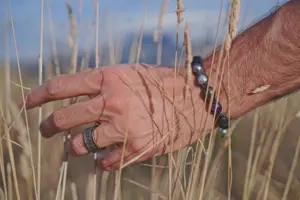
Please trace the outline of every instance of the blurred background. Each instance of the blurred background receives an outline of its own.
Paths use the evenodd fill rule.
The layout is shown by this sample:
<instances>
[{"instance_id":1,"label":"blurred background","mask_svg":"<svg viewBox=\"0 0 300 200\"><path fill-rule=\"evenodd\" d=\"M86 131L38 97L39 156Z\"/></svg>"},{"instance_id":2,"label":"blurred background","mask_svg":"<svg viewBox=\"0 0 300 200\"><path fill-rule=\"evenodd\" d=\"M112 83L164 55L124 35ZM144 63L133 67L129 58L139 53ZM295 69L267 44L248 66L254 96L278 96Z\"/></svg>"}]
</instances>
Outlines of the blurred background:
<instances>
[{"instance_id":1,"label":"blurred background","mask_svg":"<svg viewBox=\"0 0 300 200\"><path fill-rule=\"evenodd\" d=\"M34 187L40 188L40 200L68 199L134 199L168 199L169 190L169 171L167 157L163 156L125 168L122 172L109 173L98 171L96 180L94 174L94 164L92 156L77 158L66 158L64 152L63 134L50 139L41 139L41 164L37 165L38 147L38 109L29 110L26 115L17 106L22 84L25 92L29 89L38 85L41 25L41 1L32 0L20 1L0 0L0 68L2 117L1 128L2 143L1 148L1 181L0 200L36 199ZM197 143L173 155L179 160L174 172L172 199L221 199L228 199L228 188L231 184L230 199L289 199L293 200L300 199L299 182L300 168L298 161L300 145L299 138L299 93L295 93L252 112L234 122L231 141L224 141L216 136L208 166L207 176L203 176L205 154L197 149ZM61 73L69 73L95 66L95 54L97 50L101 67L116 63L133 63L137 61L173 67L175 56L177 16L176 17L177 1L141 0L100 0L98 7L95 0L71 0L67 1L53 0L44 0L43 43L43 81ZM207 55L213 50L220 9L221 1L213 0L184 0L184 20L179 29L179 46L182 51L184 22L189 24L193 54ZM240 32L268 15L276 7L286 1L266 0L241 0L241 12L238 27ZM218 45L223 42L227 27L227 17L231 1L225 0L222 8ZM52 113L54 109L66 104L66 102L56 102L43 106L42 119ZM32 165L37 173L37 169L41 169L41 182L35 187ZM199 155L203 156L200 164L191 171L191 159ZM139 43L141 46L140 58L136 57ZM163 13L162 10L164 3L166 9ZM75 69L72 69L74 62L76 58ZM155 37L159 30L159 39ZM201 186L204 192L200 196ZM79 127L80 131L86 127Z\"/></svg>"}]
</instances>

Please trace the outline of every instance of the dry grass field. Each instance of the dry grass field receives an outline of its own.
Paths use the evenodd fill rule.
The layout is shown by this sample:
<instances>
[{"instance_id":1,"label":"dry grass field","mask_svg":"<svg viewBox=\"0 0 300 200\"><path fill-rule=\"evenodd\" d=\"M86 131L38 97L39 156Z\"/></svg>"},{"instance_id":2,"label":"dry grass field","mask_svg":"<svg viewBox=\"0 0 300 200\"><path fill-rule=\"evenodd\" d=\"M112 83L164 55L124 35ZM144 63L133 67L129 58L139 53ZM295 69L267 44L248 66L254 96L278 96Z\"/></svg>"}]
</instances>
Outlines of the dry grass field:
<instances>
[{"instance_id":1,"label":"dry grass field","mask_svg":"<svg viewBox=\"0 0 300 200\"><path fill-rule=\"evenodd\" d=\"M231 123L231 137L223 139L214 132L205 138L205 153L198 143L192 145L172 154L174 160L171 165L167 154L145 162L132 165L116 172L106 172L96 169L92 155L78 158L68 156L64 150L64 142L67 134L61 134L49 139L40 138L38 130L40 120L44 118L63 105L67 105L70 101L64 101L49 103L40 108L36 108L25 112L16 105L22 93L60 72L73 73L87 67L87 60L91 57L90 53L97 55L104 50L99 47L83 56L79 64L76 31L76 21L71 7L67 5L70 22L69 45L70 52L67 64L68 68L58 67L59 60L40 60L39 68L43 67L44 73L44 80L35 72L27 72L20 59L19 64L9 64L5 58L0 71L0 77L1 83L0 132L2 140L0 147L0 200L97 200L201 200L224 200L228 199L237 200L296 200L300 199L300 165L299 161L300 141L299 135L300 111L300 92L290 95L255 110ZM94 56L95 67L122 62L122 42L114 38L110 44L108 53L101 56ZM142 42L143 29L131 46L128 62L132 63L137 62L144 56ZM191 48L183 46L182 52L178 52L176 63L182 67ZM157 63L161 63L161 47L159 31L155 31L154 38L157 45ZM178 0L178 26L184 26L186 22L180 19L185 16L182 2ZM167 1L163 1L162 9L158 29L163 28L162 20ZM238 13L239 0L232 0L231 11ZM203 51L198 44L192 44L194 53ZM189 36L188 28L183 33L178 30L177 34ZM236 26L236 19L228 22L232 26ZM84 130L85 126L77 128L77 132ZM210 136L214 139L211 145L208 141ZM213 50L214 44L207 48ZM95 31L99 31L99 27L95 27ZM190 43L186 36L186 44ZM230 35L231 39L236 35ZM95 36L95 40L100 39Z\"/></svg>"}]
</instances>

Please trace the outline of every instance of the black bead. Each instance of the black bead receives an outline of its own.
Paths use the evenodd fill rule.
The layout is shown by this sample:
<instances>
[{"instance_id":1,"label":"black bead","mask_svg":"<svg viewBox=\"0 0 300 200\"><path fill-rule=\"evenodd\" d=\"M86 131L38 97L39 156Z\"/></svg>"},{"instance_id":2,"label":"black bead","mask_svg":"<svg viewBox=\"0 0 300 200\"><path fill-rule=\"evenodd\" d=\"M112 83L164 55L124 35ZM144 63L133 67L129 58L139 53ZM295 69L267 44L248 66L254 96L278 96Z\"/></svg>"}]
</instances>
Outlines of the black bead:
<instances>
[{"instance_id":1,"label":"black bead","mask_svg":"<svg viewBox=\"0 0 300 200\"><path fill-rule=\"evenodd\" d=\"M208 87L207 83L201 85L199 84L201 91L205 94L206 94L207 88Z\"/></svg>"},{"instance_id":2,"label":"black bead","mask_svg":"<svg viewBox=\"0 0 300 200\"><path fill-rule=\"evenodd\" d=\"M209 87L208 90L207 98L210 99L212 98L213 88L211 87Z\"/></svg>"},{"instance_id":3,"label":"black bead","mask_svg":"<svg viewBox=\"0 0 300 200\"><path fill-rule=\"evenodd\" d=\"M229 121L227 117L225 115L221 114L218 119L218 123L220 128L223 129L228 129L229 127Z\"/></svg>"},{"instance_id":4,"label":"black bead","mask_svg":"<svg viewBox=\"0 0 300 200\"><path fill-rule=\"evenodd\" d=\"M192 63L200 63L201 65L202 61L202 58L199 56L194 56L193 59Z\"/></svg>"}]
</instances>

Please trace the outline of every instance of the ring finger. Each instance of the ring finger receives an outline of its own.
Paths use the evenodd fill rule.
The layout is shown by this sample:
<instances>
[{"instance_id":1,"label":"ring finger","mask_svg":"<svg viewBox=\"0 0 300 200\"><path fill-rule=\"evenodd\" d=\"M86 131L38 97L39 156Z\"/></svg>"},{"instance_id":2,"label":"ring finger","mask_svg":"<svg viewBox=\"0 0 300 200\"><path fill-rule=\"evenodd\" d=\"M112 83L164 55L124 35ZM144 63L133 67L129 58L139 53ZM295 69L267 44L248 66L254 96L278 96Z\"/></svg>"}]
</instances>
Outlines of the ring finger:
<instances>
[{"instance_id":1,"label":"ring finger","mask_svg":"<svg viewBox=\"0 0 300 200\"><path fill-rule=\"evenodd\" d=\"M92 133L93 135L93 141L97 147L97 148L101 149L110 146L108 145L117 144L123 142L123 135L122 133L117 131L114 125L110 123L103 123L98 126L98 127L94 129ZM84 133L81 133L76 135L70 139L69 148L70 153L75 156L80 156L85 155L92 152L88 150L84 140Z\"/></svg>"}]
</instances>

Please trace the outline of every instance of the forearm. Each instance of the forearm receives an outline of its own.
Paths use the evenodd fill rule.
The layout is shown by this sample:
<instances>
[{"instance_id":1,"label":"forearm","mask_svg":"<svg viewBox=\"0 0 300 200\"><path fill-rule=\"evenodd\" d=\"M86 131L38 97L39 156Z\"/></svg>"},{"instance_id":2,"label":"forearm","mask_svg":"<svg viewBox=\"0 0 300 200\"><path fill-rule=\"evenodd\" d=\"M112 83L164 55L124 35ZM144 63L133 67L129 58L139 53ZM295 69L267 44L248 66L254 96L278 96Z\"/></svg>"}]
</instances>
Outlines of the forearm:
<instances>
[{"instance_id":1,"label":"forearm","mask_svg":"<svg viewBox=\"0 0 300 200\"><path fill-rule=\"evenodd\" d=\"M224 73L222 77L222 83L220 99L225 111L228 115L228 108L230 108L230 117L235 118L240 116L279 97L283 96L294 91L300 87L300 26L299 22L300 18L300 0L292 0L283 6L274 13L259 22L239 35L233 42L230 52L229 66L226 60L221 62L224 68ZM211 68L211 65L213 69L213 79L211 80L216 80L217 69L220 51L217 51L215 57L213 66L212 63L212 56L208 57L204 62L205 70L208 75ZM267 85L271 86L264 91L253 94L254 89ZM218 81L221 79L221 70L219 70ZM228 69L230 74L228 78ZM210 85L214 85L213 81Z\"/></svg>"}]
</instances>

